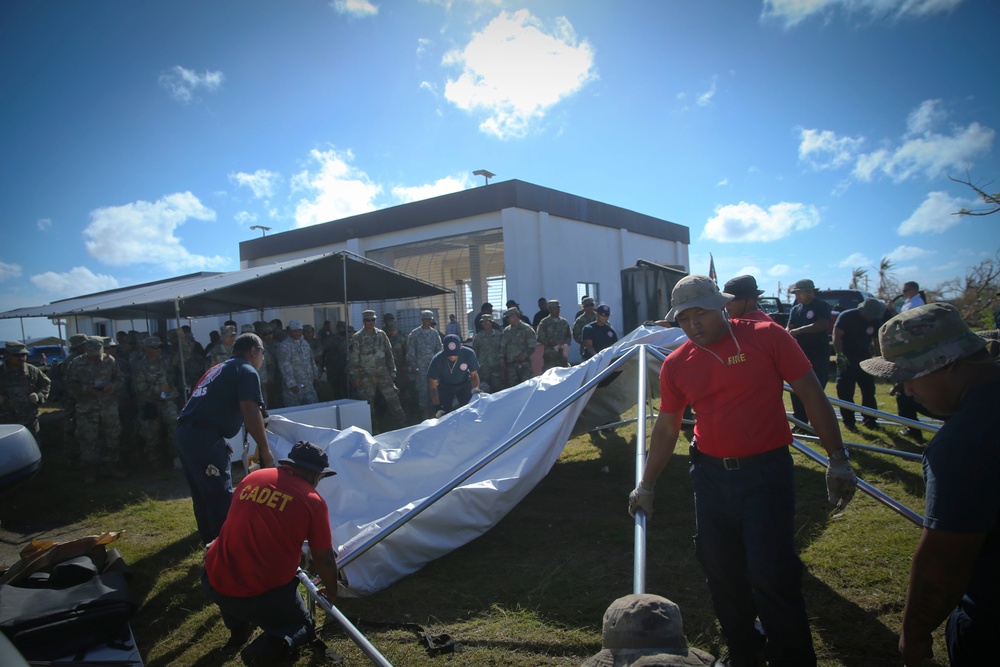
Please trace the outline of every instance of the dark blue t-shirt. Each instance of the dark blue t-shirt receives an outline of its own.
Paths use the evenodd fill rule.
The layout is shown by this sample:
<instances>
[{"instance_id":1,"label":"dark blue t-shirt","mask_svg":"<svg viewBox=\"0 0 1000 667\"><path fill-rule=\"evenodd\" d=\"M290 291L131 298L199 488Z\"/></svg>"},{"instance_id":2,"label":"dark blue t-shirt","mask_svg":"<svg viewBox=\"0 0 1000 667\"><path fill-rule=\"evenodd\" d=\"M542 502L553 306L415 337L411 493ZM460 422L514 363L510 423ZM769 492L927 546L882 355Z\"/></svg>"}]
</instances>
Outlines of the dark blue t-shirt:
<instances>
[{"instance_id":1,"label":"dark blue t-shirt","mask_svg":"<svg viewBox=\"0 0 1000 667\"><path fill-rule=\"evenodd\" d=\"M835 327L843 332L841 340L843 353L851 360L855 362L871 358L873 347L873 337L877 334L879 321L867 321L861 313L860 308L854 308L841 312L837 319Z\"/></svg>"},{"instance_id":2,"label":"dark blue t-shirt","mask_svg":"<svg viewBox=\"0 0 1000 667\"><path fill-rule=\"evenodd\" d=\"M975 565L972 578L963 601L995 616L1000 615L1000 540L1000 410L1000 381L991 384L974 387L967 393L959 407L930 442L924 454L923 467L926 486L926 508L924 526L929 529L962 533L988 533Z\"/></svg>"},{"instance_id":3,"label":"dark blue t-shirt","mask_svg":"<svg viewBox=\"0 0 1000 667\"><path fill-rule=\"evenodd\" d=\"M438 352L432 359L429 366L427 376L428 380L437 380L441 385L458 386L470 381L471 372L477 372L480 367L476 353L469 348L463 347L458 350L457 359L453 362L449 360L446 351Z\"/></svg>"},{"instance_id":4,"label":"dark blue t-shirt","mask_svg":"<svg viewBox=\"0 0 1000 667\"><path fill-rule=\"evenodd\" d=\"M618 339L617 333L609 324L599 325L595 321L584 325L581 336L581 340L591 340L595 353L613 345Z\"/></svg>"},{"instance_id":5,"label":"dark blue t-shirt","mask_svg":"<svg viewBox=\"0 0 1000 667\"><path fill-rule=\"evenodd\" d=\"M830 305L822 299L815 298L808 305L798 304L793 306L789 318L789 329L794 329L812 324L823 319L832 320L832 310ZM827 331L816 333L800 334L794 337L810 360L828 355L829 347L829 335Z\"/></svg>"},{"instance_id":6,"label":"dark blue t-shirt","mask_svg":"<svg viewBox=\"0 0 1000 667\"><path fill-rule=\"evenodd\" d=\"M256 370L243 357L232 357L222 363L214 366L204 373L181 412L179 418L179 422L193 423L203 428L214 430L227 438L235 436L243 425L243 418L240 406L240 401L252 401L259 405L263 404L259 376Z\"/></svg>"}]
</instances>

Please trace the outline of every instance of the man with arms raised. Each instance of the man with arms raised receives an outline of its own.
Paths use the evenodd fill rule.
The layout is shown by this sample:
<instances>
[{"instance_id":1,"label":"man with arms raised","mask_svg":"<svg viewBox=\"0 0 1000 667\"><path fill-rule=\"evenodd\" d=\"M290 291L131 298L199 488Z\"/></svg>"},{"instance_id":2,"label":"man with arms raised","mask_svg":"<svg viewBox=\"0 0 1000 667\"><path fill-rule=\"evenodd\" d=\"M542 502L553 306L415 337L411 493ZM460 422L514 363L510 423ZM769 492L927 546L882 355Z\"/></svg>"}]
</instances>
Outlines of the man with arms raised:
<instances>
[{"instance_id":1,"label":"man with arms raised","mask_svg":"<svg viewBox=\"0 0 1000 667\"><path fill-rule=\"evenodd\" d=\"M691 454L697 525L696 554L705 572L716 614L729 647L729 656L717 665L759 665L803 667L817 664L801 588L802 564L795 550L793 462L788 447L792 440L782 401L782 385L785 380L800 394L831 461L827 479L828 499L842 507L852 498L857 480L847 460L834 413L802 351L777 323L726 319L722 309L732 296L721 292L707 276L691 275L680 280L672 291L668 320L675 320L689 339L666 358L660 373L661 407L651 435L648 457L640 484L629 497L630 513L640 508L651 514L654 484L673 453L680 432L683 409L690 403L697 416ZM754 626L758 616L767 637L761 635Z\"/></svg>"},{"instance_id":2,"label":"man with arms raised","mask_svg":"<svg viewBox=\"0 0 1000 667\"><path fill-rule=\"evenodd\" d=\"M1000 624L1000 412L1000 367L985 351L985 340L971 331L951 304L937 303L912 308L888 321L878 330L882 356L859 362L863 370L875 376L903 382L904 391L931 412L949 417L924 451L923 466L926 485L924 530L913 558L899 647L907 667L918 667L925 657L931 657L931 633L947 618L946 634L950 665L985 665L996 660L996 637Z\"/></svg>"}]
</instances>

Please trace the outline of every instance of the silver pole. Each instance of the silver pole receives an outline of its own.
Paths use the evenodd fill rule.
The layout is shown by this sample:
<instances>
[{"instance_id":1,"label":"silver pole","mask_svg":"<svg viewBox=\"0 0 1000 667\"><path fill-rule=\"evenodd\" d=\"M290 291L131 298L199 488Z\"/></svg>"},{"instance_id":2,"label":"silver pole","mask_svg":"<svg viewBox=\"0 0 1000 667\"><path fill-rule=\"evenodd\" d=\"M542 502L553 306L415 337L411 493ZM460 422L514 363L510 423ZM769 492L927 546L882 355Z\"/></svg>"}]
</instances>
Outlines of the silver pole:
<instances>
[{"instance_id":1,"label":"silver pole","mask_svg":"<svg viewBox=\"0 0 1000 667\"><path fill-rule=\"evenodd\" d=\"M934 424L908 419L889 413L870 408L832 397L827 397L832 405L849 409L867 415L877 417L906 426L934 432L939 431L939 426ZM789 385L785 384L784 387L787 392L794 393Z\"/></svg>"},{"instance_id":2,"label":"silver pole","mask_svg":"<svg viewBox=\"0 0 1000 667\"><path fill-rule=\"evenodd\" d=\"M639 345L638 373L637 402L638 407L635 461L635 477L637 485L641 481L646 459L646 408L647 386L645 345ZM646 565L646 514L641 508L635 512L634 523L634 555L633 594L641 594L645 593Z\"/></svg>"},{"instance_id":3,"label":"silver pole","mask_svg":"<svg viewBox=\"0 0 1000 667\"><path fill-rule=\"evenodd\" d=\"M349 637L375 665L386 667L394 667L348 619L345 615L323 596L319 594L319 590L305 571L299 569L296 576L305 587L311 598L319 602L328 615L332 618L345 630Z\"/></svg>"},{"instance_id":4,"label":"silver pole","mask_svg":"<svg viewBox=\"0 0 1000 667\"><path fill-rule=\"evenodd\" d=\"M614 428L625 425L634 423L638 421L636 417L624 420L608 423L598 426L588 431L588 434ZM651 414L646 417L647 421L651 420L655 420L655 415Z\"/></svg>"},{"instance_id":5,"label":"silver pole","mask_svg":"<svg viewBox=\"0 0 1000 667\"><path fill-rule=\"evenodd\" d=\"M620 366L639 349L633 347L551 409L487 454L482 459L448 482L439 490L426 498L406 513L398 517L388 524L379 532L351 551L338 557L339 566L344 567L417 516L438 500L497 458L590 390Z\"/></svg>"},{"instance_id":6,"label":"silver pole","mask_svg":"<svg viewBox=\"0 0 1000 667\"><path fill-rule=\"evenodd\" d=\"M27 345L27 339L25 334L23 317L19 317L20 326L22 335L22 339L21 339L24 344Z\"/></svg>"},{"instance_id":7,"label":"silver pole","mask_svg":"<svg viewBox=\"0 0 1000 667\"><path fill-rule=\"evenodd\" d=\"M183 348L181 344L181 338L185 335L181 328L181 322L179 306L179 299L174 300L176 322L177 326L178 348L178 354L180 358L179 366L181 375L183 396L185 400L188 398L188 386L186 381L185 362Z\"/></svg>"},{"instance_id":8,"label":"silver pole","mask_svg":"<svg viewBox=\"0 0 1000 667\"><path fill-rule=\"evenodd\" d=\"M922 455L914 453L864 444L849 442L842 443L848 447L861 450L893 455L913 460L922 460ZM788 421L797 426L814 432L811 426L797 419L791 415L787 415ZM806 435L798 434L797 437L806 439L810 441L817 441L820 439L815 435Z\"/></svg>"}]
</instances>

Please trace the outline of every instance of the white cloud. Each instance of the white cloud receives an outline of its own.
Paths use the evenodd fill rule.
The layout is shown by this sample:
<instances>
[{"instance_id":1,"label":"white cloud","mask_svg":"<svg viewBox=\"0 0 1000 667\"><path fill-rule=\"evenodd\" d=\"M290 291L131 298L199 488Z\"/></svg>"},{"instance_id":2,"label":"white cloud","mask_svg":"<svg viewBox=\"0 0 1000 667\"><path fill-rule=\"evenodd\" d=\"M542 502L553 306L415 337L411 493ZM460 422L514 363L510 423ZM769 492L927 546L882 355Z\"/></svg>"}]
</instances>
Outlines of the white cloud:
<instances>
[{"instance_id":1,"label":"white cloud","mask_svg":"<svg viewBox=\"0 0 1000 667\"><path fill-rule=\"evenodd\" d=\"M709 90L702 93L697 96L696 103L699 106L705 107L710 105L717 89L717 83L718 75L713 76Z\"/></svg>"},{"instance_id":2,"label":"white cloud","mask_svg":"<svg viewBox=\"0 0 1000 667\"><path fill-rule=\"evenodd\" d=\"M897 233L902 236L906 236L921 233L942 233L950 228L963 222L963 217L955 214L963 207L967 208L975 204L975 200L953 197L944 192L936 191L928 194L926 198L908 219L902 222L897 229Z\"/></svg>"},{"instance_id":3,"label":"white cloud","mask_svg":"<svg viewBox=\"0 0 1000 667\"><path fill-rule=\"evenodd\" d=\"M204 206L190 191L168 195L153 203L142 200L120 206L97 209L90 213L91 222L84 230L85 244L89 254L107 265L116 266L144 263L159 265L169 270L223 268L228 262L225 258L218 256L207 257L190 253L175 234L176 229L190 219L205 221L215 220L216 212Z\"/></svg>"},{"instance_id":4,"label":"white cloud","mask_svg":"<svg viewBox=\"0 0 1000 667\"><path fill-rule=\"evenodd\" d=\"M0 282L4 281L11 278L16 278L20 276L22 272L22 267L17 264L12 264L0 261Z\"/></svg>"},{"instance_id":5,"label":"white cloud","mask_svg":"<svg viewBox=\"0 0 1000 667\"><path fill-rule=\"evenodd\" d=\"M791 27L815 14L840 7L848 15L867 14L876 19L887 18L895 19L910 18L919 18L952 10L961 4L964 0L764 0L763 17L767 18L774 17L784 22L786 27Z\"/></svg>"},{"instance_id":6,"label":"white cloud","mask_svg":"<svg viewBox=\"0 0 1000 667\"><path fill-rule=\"evenodd\" d=\"M93 273L90 269L78 265L67 272L59 273L51 271L31 276L30 280L37 287L46 291L55 299L78 295L89 294L119 287L119 282L113 276Z\"/></svg>"},{"instance_id":7,"label":"white cloud","mask_svg":"<svg viewBox=\"0 0 1000 667\"><path fill-rule=\"evenodd\" d=\"M423 38L418 38L417 43L416 55L418 58L422 57L425 53L427 49L432 43L431 39Z\"/></svg>"},{"instance_id":8,"label":"white cloud","mask_svg":"<svg viewBox=\"0 0 1000 667\"><path fill-rule=\"evenodd\" d=\"M454 50L445 55L442 64L460 66L463 71L457 79L448 79L445 88L445 97L460 109L488 116L479 126L481 131L502 139L525 136L534 122L539 122L554 105L579 90L596 76L594 69L594 52L588 41L578 42L572 24L563 17L557 18L550 32L527 10L520 10L512 14L503 11L480 32L475 34L462 51Z\"/></svg>"},{"instance_id":9,"label":"white cloud","mask_svg":"<svg viewBox=\"0 0 1000 667\"><path fill-rule=\"evenodd\" d=\"M839 168L853 161L857 152L865 141L861 138L839 137L832 131L828 130L802 129L800 133L799 160L818 170L835 168Z\"/></svg>"},{"instance_id":10,"label":"white cloud","mask_svg":"<svg viewBox=\"0 0 1000 667\"><path fill-rule=\"evenodd\" d=\"M329 5L334 8L337 13L357 18L363 18L376 15L378 12L378 7L367 0L333 0Z\"/></svg>"},{"instance_id":11,"label":"white cloud","mask_svg":"<svg viewBox=\"0 0 1000 667\"><path fill-rule=\"evenodd\" d=\"M370 211L376 208L374 198L382 192L382 187L372 182L366 173L348 164L355 158L350 151L339 153L334 148L324 152L313 149L309 155L316 164L315 170L306 169L295 175L292 180L293 190L309 192L310 197L301 199L296 206L295 217L295 228L304 227Z\"/></svg>"},{"instance_id":12,"label":"white cloud","mask_svg":"<svg viewBox=\"0 0 1000 667\"><path fill-rule=\"evenodd\" d=\"M449 176L428 184L410 187L394 187L391 194L402 203L407 203L426 199L463 190L473 186L475 184L466 176L461 177Z\"/></svg>"},{"instance_id":13,"label":"white cloud","mask_svg":"<svg viewBox=\"0 0 1000 667\"><path fill-rule=\"evenodd\" d=\"M234 219L242 226L247 226L256 222L258 218L256 214L246 211L240 211L234 215Z\"/></svg>"},{"instance_id":14,"label":"white cloud","mask_svg":"<svg viewBox=\"0 0 1000 667\"><path fill-rule=\"evenodd\" d=\"M275 187L280 179L280 174L263 169L260 169L252 173L238 172L229 174L229 180L239 186L244 186L250 188L253 193L255 198L260 199L268 198L273 196Z\"/></svg>"},{"instance_id":15,"label":"white cloud","mask_svg":"<svg viewBox=\"0 0 1000 667\"><path fill-rule=\"evenodd\" d=\"M716 187L721 187L729 185L729 181L728 178L724 178L716 184Z\"/></svg>"},{"instance_id":16,"label":"white cloud","mask_svg":"<svg viewBox=\"0 0 1000 667\"><path fill-rule=\"evenodd\" d=\"M701 237L722 242L764 242L777 240L788 236L794 232L814 227L819 224L819 212L814 206L790 202L782 202L771 206L766 210L757 205L740 202L739 204L716 207L714 216L708 220Z\"/></svg>"},{"instance_id":17,"label":"white cloud","mask_svg":"<svg viewBox=\"0 0 1000 667\"><path fill-rule=\"evenodd\" d=\"M159 78L159 84L168 91L173 99L185 104L190 103L194 98L195 92L199 89L203 89L207 92L216 92L221 86L225 75L220 71L206 71L201 74L178 65L176 65L168 71L161 74Z\"/></svg>"},{"instance_id":18,"label":"white cloud","mask_svg":"<svg viewBox=\"0 0 1000 667\"><path fill-rule=\"evenodd\" d=\"M854 253L837 263L839 268L849 268L869 266L872 264L871 259L861 253Z\"/></svg>"},{"instance_id":19,"label":"white cloud","mask_svg":"<svg viewBox=\"0 0 1000 667\"><path fill-rule=\"evenodd\" d=\"M36 221L36 225L39 231L46 231L50 229L53 221L49 218L41 218Z\"/></svg>"},{"instance_id":20,"label":"white cloud","mask_svg":"<svg viewBox=\"0 0 1000 667\"><path fill-rule=\"evenodd\" d=\"M920 258L932 253L934 251L930 251L917 247L904 245L900 245L886 255L890 259L897 264L903 261L907 261Z\"/></svg>"},{"instance_id":21,"label":"white cloud","mask_svg":"<svg viewBox=\"0 0 1000 667\"><path fill-rule=\"evenodd\" d=\"M773 277L778 277L786 275L790 272L791 268L788 264L775 264L770 268L766 271L766 275Z\"/></svg>"}]
</instances>

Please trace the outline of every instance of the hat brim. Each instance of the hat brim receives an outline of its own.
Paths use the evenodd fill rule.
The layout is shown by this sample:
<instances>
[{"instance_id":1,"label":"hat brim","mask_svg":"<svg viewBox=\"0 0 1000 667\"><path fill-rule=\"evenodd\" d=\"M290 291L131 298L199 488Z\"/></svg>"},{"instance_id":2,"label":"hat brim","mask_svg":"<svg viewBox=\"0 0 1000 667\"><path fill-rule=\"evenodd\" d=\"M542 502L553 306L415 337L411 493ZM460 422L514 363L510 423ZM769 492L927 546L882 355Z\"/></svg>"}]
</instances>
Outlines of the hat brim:
<instances>
[{"instance_id":1,"label":"hat brim","mask_svg":"<svg viewBox=\"0 0 1000 667\"><path fill-rule=\"evenodd\" d=\"M735 298L733 295L725 292L719 292L714 294L710 294L672 307L667 314L665 319L675 322L678 314L692 308L700 308L710 310L718 310L722 309L724 305Z\"/></svg>"},{"instance_id":2,"label":"hat brim","mask_svg":"<svg viewBox=\"0 0 1000 667\"><path fill-rule=\"evenodd\" d=\"M691 666L696 667L705 667L714 663L714 657L706 652L689 646L687 655L683 655L663 652L658 649L604 649L582 663L580 667L622 667L632 665L665 665L683 667Z\"/></svg>"},{"instance_id":3,"label":"hat brim","mask_svg":"<svg viewBox=\"0 0 1000 667\"><path fill-rule=\"evenodd\" d=\"M327 467L322 469L302 462L296 461L290 458L283 458L278 461L279 464L293 465L302 468L322 474L324 478L336 475L337 472Z\"/></svg>"},{"instance_id":4,"label":"hat brim","mask_svg":"<svg viewBox=\"0 0 1000 667\"><path fill-rule=\"evenodd\" d=\"M969 331L968 336L968 347L960 349L950 354L944 354L925 361L917 368L912 368L907 365L887 360L883 357L874 357L860 362L861 368L867 373L876 377L882 377L897 382L918 379L980 350L986 347L986 340Z\"/></svg>"}]
</instances>

